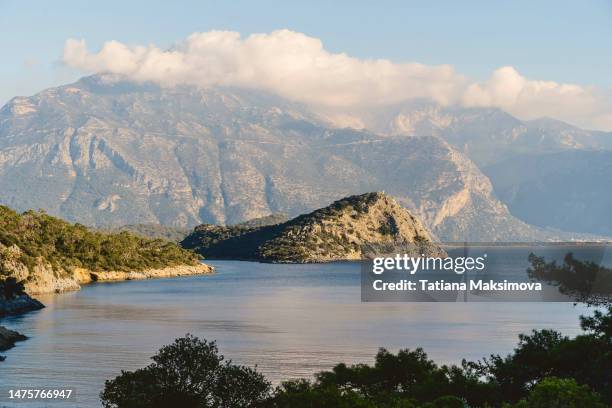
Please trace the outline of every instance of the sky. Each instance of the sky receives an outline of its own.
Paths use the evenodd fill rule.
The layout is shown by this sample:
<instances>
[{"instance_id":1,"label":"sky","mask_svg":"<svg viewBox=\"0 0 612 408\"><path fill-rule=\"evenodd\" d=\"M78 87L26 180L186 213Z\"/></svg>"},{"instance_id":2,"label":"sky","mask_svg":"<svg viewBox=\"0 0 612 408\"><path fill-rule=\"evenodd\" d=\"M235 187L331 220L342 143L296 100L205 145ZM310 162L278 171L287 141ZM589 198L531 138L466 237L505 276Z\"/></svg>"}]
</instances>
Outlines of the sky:
<instances>
[{"instance_id":1,"label":"sky","mask_svg":"<svg viewBox=\"0 0 612 408\"><path fill-rule=\"evenodd\" d=\"M612 130L612 1L523 1L501 2L479 1L376 1L293 2L283 1L203 1L191 2L121 1L89 2L77 1L45 2L0 0L0 105L17 95L27 96L49 87L71 82L91 72L106 71L129 76L133 79L179 82L199 85L230 69L234 74L231 84L261 83L271 90L327 110L364 108L373 99L385 103L397 102L403 95L432 98L442 103L459 103L470 106L497 106L526 119L534 115L555 117L586 127ZM297 60L280 73L265 60L287 67L287 57ZM152 67L161 57L166 74L171 63L173 75L161 75L160 66ZM131 63L116 65L119 57ZM309 63L317 65L305 75ZM177 50L178 55L168 53L168 49ZM252 34L263 34L250 40ZM206 72L206 80L198 72ZM303 88L292 92L301 83Z\"/></svg>"}]
</instances>

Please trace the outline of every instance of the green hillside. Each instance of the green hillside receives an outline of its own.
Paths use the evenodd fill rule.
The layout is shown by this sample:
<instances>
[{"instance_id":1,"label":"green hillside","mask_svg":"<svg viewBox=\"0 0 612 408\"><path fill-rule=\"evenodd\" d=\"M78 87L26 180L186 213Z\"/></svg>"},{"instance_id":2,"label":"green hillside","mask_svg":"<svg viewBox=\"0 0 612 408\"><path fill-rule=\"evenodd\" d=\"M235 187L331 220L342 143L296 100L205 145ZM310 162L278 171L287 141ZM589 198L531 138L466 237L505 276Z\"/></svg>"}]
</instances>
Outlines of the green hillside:
<instances>
[{"instance_id":1,"label":"green hillside","mask_svg":"<svg viewBox=\"0 0 612 408\"><path fill-rule=\"evenodd\" d=\"M71 224L42 212L29 211L19 214L7 207L0 205L0 274L7 275L10 262L23 264L31 270L41 259L52 266L54 271L60 272L76 267L81 267L95 271L130 271L197 263L199 258L195 253L181 248L176 244L162 239L150 239L134 235L128 232L108 233L91 230L81 224Z\"/></svg>"}]
</instances>

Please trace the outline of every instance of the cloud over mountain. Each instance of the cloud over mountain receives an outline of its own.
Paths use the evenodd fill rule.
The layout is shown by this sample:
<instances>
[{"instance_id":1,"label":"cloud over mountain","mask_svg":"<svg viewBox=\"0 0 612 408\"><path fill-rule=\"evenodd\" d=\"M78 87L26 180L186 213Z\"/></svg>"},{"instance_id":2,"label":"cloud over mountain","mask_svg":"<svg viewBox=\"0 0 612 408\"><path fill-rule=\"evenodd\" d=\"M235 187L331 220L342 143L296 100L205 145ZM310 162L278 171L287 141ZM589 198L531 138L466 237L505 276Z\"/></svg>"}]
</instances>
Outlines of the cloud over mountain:
<instances>
[{"instance_id":1,"label":"cloud over mountain","mask_svg":"<svg viewBox=\"0 0 612 408\"><path fill-rule=\"evenodd\" d=\"M242 38L239 33L228 31L212 31L193 34L170 49L162 49L156 46L130 46L117 41L107 41L98 52L90 53L84 40L69 39L64 46L63 60L67 65L88 72L117 74L138 81L152 81L165 86L184 84L206 87L217 85L239 86L266 90L294 100L308 104L322 112L338 117L372 107L418 98L429 98L443 105L486 106L499 107L526 119L544 116L551 116L583 126L612 129L612 106L610 93L577 85L527 79L511 67L502 67L493 72L488 80L481 82L470 81L449 65L432 66L416 63L398 63L383 59L359 59L343 53L333 53L326 50L319 39L288 30L280 30L264 34L255 34Z\"/></svg>"}]
</instances>

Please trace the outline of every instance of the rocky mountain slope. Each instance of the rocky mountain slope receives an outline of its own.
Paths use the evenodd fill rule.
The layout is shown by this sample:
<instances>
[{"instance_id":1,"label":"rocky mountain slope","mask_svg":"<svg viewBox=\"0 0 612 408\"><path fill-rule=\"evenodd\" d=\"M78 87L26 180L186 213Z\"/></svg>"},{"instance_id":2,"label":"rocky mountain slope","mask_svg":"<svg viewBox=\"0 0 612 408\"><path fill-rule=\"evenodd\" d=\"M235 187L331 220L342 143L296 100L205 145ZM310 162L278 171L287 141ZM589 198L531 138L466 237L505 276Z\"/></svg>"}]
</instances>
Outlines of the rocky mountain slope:
<instances>
[{"instance_id":1,"label":"rocky mountain slope","mask_svg":"<svg viewBox=\"0 0 612 408\"><path fill-rule=\"evenodd\" d=\"M321 262L362 259L369 252L379 247L388 249L394 246L398 250L414 252L417 256L422 253L431 254L443 254L442 250L433 242L432 237L425 227L410 212L403 208L392 198L382 193L367 193L362 195L351 196L335 202L328 206L279 224L264 226L246 226L224 227L205 225L197 227L182 243L183 247L191 248L208 257L236 259L253 259L274 262Z\"/></svg>"},{"instance_id":2,"label":"rocky mountain slope","mask_svg":"<svg viewBox=\"0 0 612 408\"><path fill-rule=\"evenodd\" d=\"M31 211L20 214L0 205L0 279L11 277L25 284L26 291L30 294L57 292L79 289L80 284L105 280L119 280L186 275L200 273L211 273L211 268L200 263L197 255L181 248L177 244L161 240L152 240L132 235L126 232L115 234L92 231L79 224L73 225L45 214Z\"/></svg>"},{"instance_id":3,"label":"rocky mountain slope","mask_svg":"<svg viewBox=\"0 0 612 408\"><path fill-rule=\"evenodd\" d=\"M439 137L426 134L417 137L387 136L365 131L334 128L302 107L270 95L235 89L212 89L160 88L152 85L114 82L103 76L92 76L66 86L49 89L31 97L16 97L0 110L0 201L17 209L44 208L51 214L92 226L154 223L177 227L194 226L202 223L231 224L280 212L293 216L315 209L341 197L366 191L385 190L416 215L442 240L463 241L566 239L567 235L542 231L516 219L494 195L491 184L470 159Z\"/></svg>"},{"instance_id":4,"label":"rocky mountain slope","mask_svg":"<svg viewBox=\"0 0 612 408\"><path fill-rule=\"evenodd\" d=\"M476 163L492 183L495 194L508 206L512 214L524 221L540 227L608 236L612 236L612 229L607 212L611 201L612 171L610 156L612 152L612 133L581 129L553 119L522 121L498 109L443 107L424 101L418 101L389 108L372 114L370 125L381 132L409 136L428 134L439 136Z\"/></svg>"}]
</instances>

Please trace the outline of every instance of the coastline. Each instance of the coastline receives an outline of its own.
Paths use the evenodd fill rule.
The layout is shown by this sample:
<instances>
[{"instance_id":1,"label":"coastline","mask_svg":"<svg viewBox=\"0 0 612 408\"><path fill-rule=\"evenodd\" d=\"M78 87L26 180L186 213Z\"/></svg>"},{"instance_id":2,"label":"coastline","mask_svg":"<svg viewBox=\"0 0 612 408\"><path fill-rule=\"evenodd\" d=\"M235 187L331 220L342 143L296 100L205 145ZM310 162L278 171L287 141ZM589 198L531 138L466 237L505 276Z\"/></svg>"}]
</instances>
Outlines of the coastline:
<instances>
[{"instance_id":1,"label":"coastline","mask_svg":"<svg viewBox=\"0 0 612 408\"><path fill-rule=\"evenodd\" d=\"M38 275L35 280L30 281L25 284L26 292L31 295L59 293L78 290L84 285L99 282L114 282L132 280L153 279L186 276L211 274L215 272L213 267L203 263L193 265L178 265L161 268L151 269L147 269L139 271L93 271L82 268L75 268L71 277L58 277L51 273L43 273Z\"/></svg>"}]
</instances>

